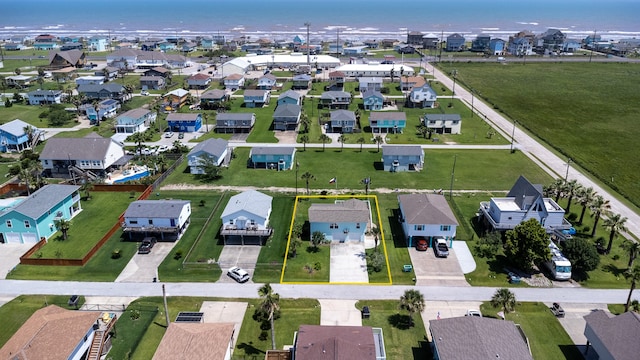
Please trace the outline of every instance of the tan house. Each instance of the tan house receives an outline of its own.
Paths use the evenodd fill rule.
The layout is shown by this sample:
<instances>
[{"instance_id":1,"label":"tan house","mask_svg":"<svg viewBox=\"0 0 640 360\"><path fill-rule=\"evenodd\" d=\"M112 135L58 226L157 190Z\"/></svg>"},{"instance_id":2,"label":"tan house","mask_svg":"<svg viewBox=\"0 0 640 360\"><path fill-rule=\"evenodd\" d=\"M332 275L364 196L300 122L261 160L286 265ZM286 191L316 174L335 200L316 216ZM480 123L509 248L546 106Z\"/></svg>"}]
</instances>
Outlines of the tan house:
<instances>
[{"instance_id":1,"label":"tan house","mask_svg":"<svg viewBox=\"0 0 640 360\"><path fill-rule=\"evenodd\" d=\"M155 360L174 360L179 359L202 360L230 360L232 354L234 339L234 323L170 323L170 324L161 341L152 359Z\"/></svg>"}]
</instances>

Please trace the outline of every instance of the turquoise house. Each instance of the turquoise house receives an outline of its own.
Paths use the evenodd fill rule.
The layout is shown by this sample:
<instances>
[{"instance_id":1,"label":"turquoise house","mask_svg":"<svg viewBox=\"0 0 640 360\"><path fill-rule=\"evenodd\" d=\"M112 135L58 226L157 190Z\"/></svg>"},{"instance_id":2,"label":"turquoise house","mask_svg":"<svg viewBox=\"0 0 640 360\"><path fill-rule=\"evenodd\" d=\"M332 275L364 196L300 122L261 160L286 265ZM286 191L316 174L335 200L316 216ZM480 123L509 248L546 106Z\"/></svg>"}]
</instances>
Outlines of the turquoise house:
<instances>
[{"instance_id":1,"label":"turquoise house","mask_svg":"<svg viewBox=\"0 0 640 360\"><path fill-rule=\"evenodd\" d=\"M61 218L69 220L82 210L80 202L79 186L71 185L49 184L38 190L20 202L13 202L0 211L0 243L36 243L42 238L48 239L57 232L54 221Z\"/></svg>"},{"instance_id":2,"label":"turquoise house","mask_svg":"<svg viewBox=\"0 0 640 360\"><path fill-rule=\"evenodd\" d=\"M372 133L403 133L406 126L406 112L381 111L379 112L371 112L369 118L369 123Z\"/></svg>"},{"instance_id":3,"label":"turquoise house","mask_svg":"<svg viewBox=\"0 0 640 360\"><path fill-rule=\"evenodd\" d=\"M382 110L384 103L384 98L382 94L378 91L372 90L367 90L363 95L363 105L365 110Z\"/></svg>"},{"instance_id":4,"label":"turquoise house","mask_svg":"<svg viewBox=\"0 0 640 360\"><path fill-rule=\"evenodd\" d=\"M254 168L258 168L277 169L278 171L285 170L290 170L294 167L295 147L253 147L250 152L250 165Z\"/></svg>"}]
</instances>

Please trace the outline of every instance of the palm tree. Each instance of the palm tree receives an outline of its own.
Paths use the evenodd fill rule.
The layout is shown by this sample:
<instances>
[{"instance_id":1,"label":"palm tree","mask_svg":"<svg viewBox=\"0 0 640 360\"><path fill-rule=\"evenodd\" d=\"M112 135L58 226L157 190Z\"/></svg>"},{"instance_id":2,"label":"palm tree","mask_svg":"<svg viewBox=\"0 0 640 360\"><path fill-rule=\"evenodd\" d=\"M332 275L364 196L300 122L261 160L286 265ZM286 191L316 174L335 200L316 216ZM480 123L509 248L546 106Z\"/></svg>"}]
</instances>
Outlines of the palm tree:
<instances>
[{"instance_id":1,"label":"palm tree","mask_svg":"<svg viewBox=\"0 0 640 360\"><path fill-rule=\"evenodd\" d=\"M156 158L156 165L159 165L160 167L160 172L163 173L165 172L166 166L169 163L164 155L158 155Z\"/></svg>"},{"instance_id":2,"label":"palm tree","mask_svg":"<svg viewBox=\"0 0 640 360\"><path fill-rule=\"evenodd\" d=\"M570 214L570 209L573 198L575 196L579 193L582 187L578 182L577 180L573 179L567 182L566 183L565 192L566 196L568 199L568 204L566 210L566 214Z\"/></svg>"},{"instance_id":3,"label":"palm tree","mask_svg":"<svg viewBox=\"0 0 640 360\"><path fill-rule=\"evenodd\" d=\"M545 195L550 197L555 196L555 202L557 203L562 196L563 198L563 195L565 187L565 180L561 178L558 178L551 184L543 190L545 194Z\"/></svg>"},{"instance_id":4,"label":"palm tree","mask_svg":"<svg viewBox=\"0 0 640 360\"><path fill-rule=\"evenodd\" d=\"M579 192L577 201L582 207L581 214L578 223L582 224L585 213L587 208L597 194L597 192L591 187L586 188L582 187Z\"/></svg>"},{"instance_id":5,"label":"palm tree","mask_svg":"<svg viewBox=\"0 0 640 360\"><path fill-rule=\"evenodd\" d=\"M300 124L302 125L303 129L302 133L306 133L308 132L308 128L310 124L310 120L306 114L306 113L303 112L301 115L300 120Z\"/></svg>"},{"instance_id":6,"label":"palm tree","mask_svg":"<svg viewBox=\"0 0 640 360\"><path fill-rule=\"evenodd\" d=\"M27 195L30 195L30 191L32 174L31 173L28 168L23 167L20 165L15 165L20 167L19 171L17 175L20 183L24 183L26 186L27 191Z\"/></svg>"},{"instance_id":7,"label":"palm tree","mask_svg":"<svg viewBox=\"0 0 640 360\"><path fill-rule=\"evenodd\" d=\"M607 255L611 250L614 238L621 232L626 232L627 230L625 224L628 219L619 214L608 213L603 225L609 232L609 240L606 251Z\"/></svg>"},{"instance_id":8,"label":"palm tree","mask_svg":"<svg viewBox=\"0 0 640 360\"><path fill-rule=\"evenodd\" d=\"M91 190L93 190L93 183L85 179L85 180L80 190L85 193L85 200L89 200L91 196Z\"/></svg>"},{"instance_id":9,"label":"palm tree","mask_svg":"<svg viewBox=\"0 0 640 360\"><path fill-rule=\"evenodd\" d=\"M621 245L621 247L629 253L629 257L628 268L631 268L637 256L640 251L640 244L639 242L634 240L635 239L625 239L625 240Z\"/></svg>"},{"instance_id":10,"label":"palm tree","mask_svg":"<svg viewBox=\"0 0 640 360\"><path fill-rule=\"evenodd\" d=\"M383 142L384 144L384 140L381 135L377 135L374 139L374 141L377 145L377 152L380 152L380 146Z\"/></svg>"},{"instance_id":11,"label":"palm tree","mask_svg":"<svg viewBox=\"0 0 640 360\"><path fill-rule=\"evenodd\" d=\"M341 153L343 150L344 144L347 140L347 136L345 134L341 134L338 138L337 141L341 143Z\"/></svg>"},{"instance_id":12,"label":"palm tree","mask_svg":"<svg viewBox=\"0 0 640 360\"><path fill-rule=\"evenodd\" d=\"M377 245L378 247L379 237L381 232L379 227L375 224L372 224L372 225L371 229L367 232L367 236L368 235L374 236L374 244L375 244L374 248L377 253L378 250Z\"/></svg>"},{"instance_id":13,"label":"palm tree","mask_svg":"<svg viewBox=\"0 0 640 360\"><path fill-rule=\"evenodd\" d=\"M142 145L142 144L145 140L145 134L141 132L136 132L130 136L130 140L138 144L136 145L137 153L139 154L141 153Z\"/></svg>"},{"instance_id":14,"label":"palm tree","mask_svg":"<svg viewBox=\"0 0 640 360\"><path fill-rule=\"evenodd\" d=\"M589 205L590 210L595 219L591 235L591 237L594 237L596 232L597 226L602 213L606 212L610 209L610 205L609 201L604 199L601 195L596 195L593 200Z\"/></svg>"},{"instance_id":15,"label":"palm tree","mask_svg":"<svg viewBox=\"0 0 640 360\"><path fill-rule=\"evenodd\" d=\"M62 232L63 238L65 240L67 240L68 236L68 230L70 229L71 225L71 221L63 218L59 218L59 219L54 220L54 224L57 230Z\"/></svg>"},{"instance_id":16,"label":"palm tree","mask_svg":"<svg viewBox=\"0 0 640 360\"><path fill-rule=\"evenodd\" d=\"M410 290L405 290L404 295L400 299L399 309L403 310L407 310L409 313L409 325L412 326L413 324L413 316L415 313L419 313L423 311L425 307L425 302L423 294L418 291L419 290L409 289Z\"/></svg>"},{"instance_id":17,"label":"palm tree","mask_svg":"<svg viewBox=\"0 0 640 360\"><path fill-rule=\"evenodd\" d=\"M260 304L260 308L268 314L268 318L270 322L271 328L271 333L272 349L276 349L275 335L274 320L274 313L280 308L279 303L280 296L276 293L274 293L271 284L267 283L258 289L258 293L262 299Z\"/></svg>"},{"instance_id":18,"label":"palm tree","mask_svg":"<svg viewBox=\"0 0 640 360\"><path fill-rule=\"evenodd\" d=\"M364 137L361 137L357 139L357 143L361 144L360 145L360 152L362 152L362 149L363 145L365 142L366 141Z\"/></svg>"},{"instance_id":19,"label":"palm tree","mask_svg":"<svg viewBox=\"0 0 640 360\"><path fill-rule=\"evenodd\" d=\"M494 308L501 307L505 315L515 309L516 301L515 295L507 288L499 288L494 294L491 299L490 303Z\"/></svg>"},{"instance_id":20,"label":"palm tree","mask_svg":"<svg viewBox=\"0 0 640 360\"><path fill-rule=\"evenodd\" d=\"M629 311L629 307L631 302L631 297L634 290L635 290L637 281L640 281L640 266L637 265L631 269L627 270L625 273L625 277L629 280L631 280L631 284L630 289L627 300L625 306L625 312Z\"/></svg>"},{"instance_id":21,"label":"palm tree","mask_svg":"<svg viewBox=\"0 0 640 360\"><path fill-rule=\"evenodd\" d=\"M325 150L325 143L331 140L329 136L325 134L321 134L319 137L319 140L322 142L323 146L323 153Z\"/></svg>"},{"instance_id":22,"label":"palm tree","mask_svg":"<svg viewBox=\"0 0 640 360\"><path fill-rule=\"evenodd\" d=\"M308 135L302 135L300 138L300 140L303 144L303 151L306 151L306 143L310 142L309 141L309 139Z\"/></svg>"},{"instance_id":23,"label":"palm tree","mask_svg":"<svg viewBox=\"0 0 640 360\"><path fill-rule=\"evenodd\" d=\"M315 176L309 172L307 171L301 175L301 179L305 180L306 184L307 195L309 195L309 182L312 180L316 180Z\"/></svg>"}]
</instances>

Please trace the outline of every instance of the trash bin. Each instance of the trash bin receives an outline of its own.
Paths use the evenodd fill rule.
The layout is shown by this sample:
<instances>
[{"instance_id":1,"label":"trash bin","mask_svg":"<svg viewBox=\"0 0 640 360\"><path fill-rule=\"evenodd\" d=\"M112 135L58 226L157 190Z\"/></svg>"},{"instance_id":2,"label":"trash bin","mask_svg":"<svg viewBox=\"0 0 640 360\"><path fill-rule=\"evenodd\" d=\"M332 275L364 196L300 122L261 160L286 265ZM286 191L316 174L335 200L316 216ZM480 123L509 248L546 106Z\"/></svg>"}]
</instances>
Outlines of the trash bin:
<instances>
[{"instance_id":1,"label":"trash bin","mask_svg":"<svg viewBox=\"0 0 640 360\"><path fill-rule=\"evenodd\" d=\"M155 276L153 279L153 283L156 283L157 282L157 278Z\"/></svg>"},{"instance_id":2,"label":"trash bin","mask_svg":"<svg viewBox=\"0 0 640 360\"><path fill-rule=\"evenodd\" d=\"M412 270L412 265L403 265L403 272L411 272Z\"/></svg>"},{"instance_id":3,"label":"trash bin","mask_svg":"<svg viewBox=\"0 0 640 360\"><path fill-rule=\"evenodd\" d=\"M368 306L364 306L361 311L362 319L368 319L370 316L370 311Z\"/></svg>"}]
</instances>

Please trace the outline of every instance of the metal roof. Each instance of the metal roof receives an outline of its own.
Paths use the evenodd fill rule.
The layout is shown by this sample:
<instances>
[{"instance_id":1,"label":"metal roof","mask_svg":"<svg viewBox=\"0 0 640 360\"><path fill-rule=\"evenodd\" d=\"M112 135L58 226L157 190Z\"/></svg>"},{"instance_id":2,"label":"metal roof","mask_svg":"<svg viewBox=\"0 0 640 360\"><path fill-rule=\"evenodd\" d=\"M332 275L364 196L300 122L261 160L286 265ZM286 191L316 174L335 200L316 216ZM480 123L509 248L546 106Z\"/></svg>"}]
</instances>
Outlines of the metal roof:
<instances>
[{"instance_id":1,"label":"metal roof","mask_svg":"<svg viewBox=\"0 0 640 360\"><path fill-rule=\"evenodd\" d=\"M267 219L271 210L272 197L255 190L249 190L233 196L229 200L220 218L222 218L240 211L245 211Z\"/></svg>"},{"instance_id":2,"label":"metal roof","mask_svg":"<svg viewBox=\"0 0 640 360\"><path fill-rule=\"evenodd\" d=\"M71 185L49 184L41 188L29 196L29 197L13 208L8 210L13 210L33 219L38 219L53 207L61 202L80 188L79 186Z\"/></svg>"},{"instance_id":3,"label":"metal roof","mask_svg":"<svg viewBox=\"0 0 640 360\"><path fill-rule=\"evenodd\" d=\"M125 212L124 217L127 218L131 217L136 218L177 218L181 213L184 206L190 204L190 201L186 200L139 200L131 203Z\"/></svg>"}]
</instances>

